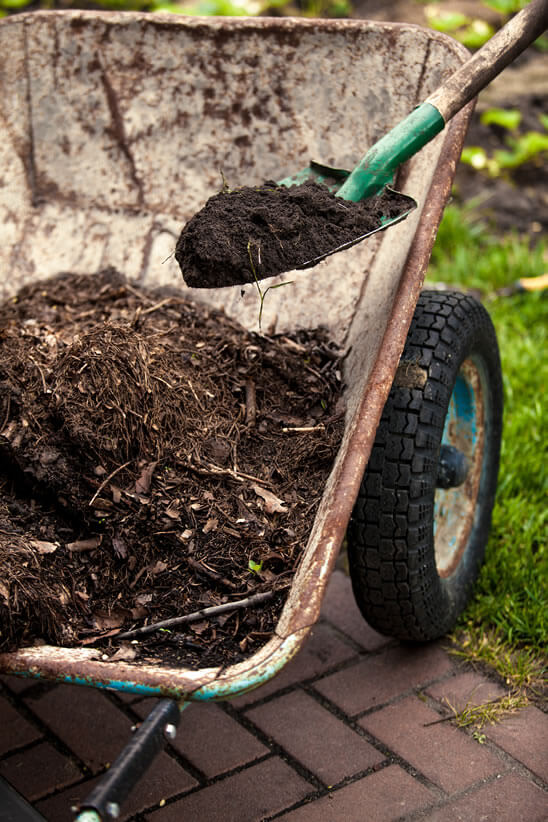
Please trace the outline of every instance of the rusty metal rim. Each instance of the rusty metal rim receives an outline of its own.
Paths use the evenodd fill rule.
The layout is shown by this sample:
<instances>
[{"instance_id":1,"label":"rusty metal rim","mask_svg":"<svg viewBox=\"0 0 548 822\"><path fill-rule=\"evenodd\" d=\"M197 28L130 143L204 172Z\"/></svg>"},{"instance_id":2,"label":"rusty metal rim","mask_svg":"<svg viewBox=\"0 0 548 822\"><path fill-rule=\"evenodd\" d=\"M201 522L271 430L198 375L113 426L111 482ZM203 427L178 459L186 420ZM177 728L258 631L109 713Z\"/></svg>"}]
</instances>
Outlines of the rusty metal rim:
<instances>
[{"instance_id":1,"label":"rusty metal rim","mask_svg":"<svg viewBox=\"0 0 548 822\"><path fill-rule=\"evenodd\" d=\"M345 459L338 465L332 478L330 506L310 556L306 551L307 568L299 582L299 602L313 603L303 622L303 611L290 599L283 610L288 626L283 635L277 634L261 649L243 663L225 669L177 670L117 663L116 668L100 659L90 650L38 647L0 655L0 668L3 672L155 695L166 695L185 700L225 699L260 685L280 670L299 649L313 624L317 621L324 591L341 545L373 443L376 430L397 367L421 288L438 227L451 187L474 103L472 102L450 122L445 133L445 138L425 205L403 269L382 343L353 423ZM411 24L386 23L381 24L364 21L316 21L293 19L247 19L230 21L232 27L242 30L271 28L286 29L353 29L358 32L370 28L389 30L406 28L424 30ZM188 26L190 22L165 18L146 18L141 13L108 13L110 22L147 20L156 25ZM97 18L105 20L105 12L64 12L50 11L17 16L35 21L37 16L70 16L75 19ZM466 52L448 37L429 31L431 37L451 46L451 50L464 56ZM222 29L218 22L205 18L192 21L189 26ZM116 680L110 675L115 670Z\"/></svg>"}]
</instances>

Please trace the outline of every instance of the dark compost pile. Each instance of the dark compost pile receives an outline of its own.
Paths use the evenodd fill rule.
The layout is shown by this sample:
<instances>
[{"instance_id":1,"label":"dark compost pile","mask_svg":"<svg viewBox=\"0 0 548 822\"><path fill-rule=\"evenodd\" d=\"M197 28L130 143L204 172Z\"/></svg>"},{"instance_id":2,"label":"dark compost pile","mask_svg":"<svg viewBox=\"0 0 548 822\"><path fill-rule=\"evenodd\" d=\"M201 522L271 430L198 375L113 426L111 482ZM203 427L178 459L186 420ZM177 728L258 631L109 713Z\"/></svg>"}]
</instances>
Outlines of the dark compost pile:
<instances>
[{"instance_id":1,"label":"dark compost pile","mask_svg":"<svg viewBox=\"0 0 548 822\"><path fill-rule=\"evenodd\" d=\"M0 649L4 651L38 642L75 646L100 642L107 654L126 659L151 659L199 667L234 662L254 652L271 636L308 535L343 431L339 355L321 330L268 338L248 332L219 312L190 302L175 293L139 291L112 268L91 277L68 274L27 287L0 307ZM119 642L117 632L236 601L265 592L272 598L266 602L140 637L138 643Z\"/></svg>"},{"instance_id":2,"label":"dark compost pile","mask_svg":"<svg viewBox=\"0 0 548 822\"><path fill-rule=\"evenodd\" d=\"M411 199L389 189L377 196L355 203L338 198L324 186L312 182L286 187L269 182L260 187L245 187L220 193L210 198L202 209L184 227L178 240L175 255L188 286L209 288L249 283L302 267L317 257L331 252L379 228L383 217L395 218L410 210Z\"/></svg>"}]
</instances>

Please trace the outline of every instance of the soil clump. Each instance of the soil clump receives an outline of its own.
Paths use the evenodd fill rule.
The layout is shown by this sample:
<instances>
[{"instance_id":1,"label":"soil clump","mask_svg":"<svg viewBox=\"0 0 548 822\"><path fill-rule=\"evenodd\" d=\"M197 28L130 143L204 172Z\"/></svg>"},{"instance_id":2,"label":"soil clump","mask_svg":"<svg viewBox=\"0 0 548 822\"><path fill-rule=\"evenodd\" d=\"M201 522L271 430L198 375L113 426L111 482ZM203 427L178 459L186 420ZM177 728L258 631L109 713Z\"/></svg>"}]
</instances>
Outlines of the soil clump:
<instances>
[{"instance_id":1,"label":"soil clump","mask_svg":"<svg viewBox=\"0 0 548 822\"><path fill-rule=\"evenodd\" d=\"M198 288L211 288L251 283L295 269L308 267L315 258L352 245L365 235L379 228L382 218L395 218L410 210L410 200L387 188L381 195L356 203L338 198L324 186L311 182L287 187L269 181L262 186L223 191L209 199L204 207L185 225L177 242L175 255L187 285Z\"/></svg>"},{"instance_id":2,"label":"soil clump","mask_svg":"<svg viewBox=\"0 0 548 822\"><path fill-rule=\"evenodd\" d=\"M33 644L96 645L113 657L197 667L233 663L253 653L270 638L310 531L344 429L339 354L321 329L268 338L247 331L220 312L184 299L175 292L138 290L112 268L93 276L66 274L29 286L0 308L0 651ZM231 602L270 591L270 601L146 636L132 644L116 641L117 632Z\"/></svg>"}]
</instances>

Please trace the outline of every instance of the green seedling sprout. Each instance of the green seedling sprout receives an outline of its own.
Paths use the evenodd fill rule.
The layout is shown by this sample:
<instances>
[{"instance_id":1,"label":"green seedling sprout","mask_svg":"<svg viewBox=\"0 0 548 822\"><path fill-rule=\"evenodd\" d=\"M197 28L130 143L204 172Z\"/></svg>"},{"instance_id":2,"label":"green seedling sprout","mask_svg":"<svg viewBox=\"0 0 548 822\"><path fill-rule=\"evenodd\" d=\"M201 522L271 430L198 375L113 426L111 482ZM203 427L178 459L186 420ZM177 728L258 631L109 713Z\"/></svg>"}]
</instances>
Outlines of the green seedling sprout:
<instances>
[{"instance_id":1,"label":"green seedling sprout","mask_svg":"<svg viewBox=\"0 0 548 822\"><path fill-rule=\"evenodd\" d=\"M226 193L228 194L232 192L232 190L229 185L224 173L222 169L220 171L223 183L221 191L222 193Z\"/></svg>"},{"instance_id":2,"label":"green seedling sprout","mask_svg":"<svg viewBox=\"0 0 548 822\"><path fill-rule=\"evenodd\" d=\"M263 291L260 286L256 271L251 249L252 242L250 239L247 244L247 250L256 287L259 295L260 303L259 314L258 319L259 329L262 329L262 317L264 304L264 300L268 291L279 288L283 286L291 284L294 281L286 281L269 286ZM261 259L260 244L257 248L257 262L259 266L261 263Z\"/></svg>"}]
</instances>

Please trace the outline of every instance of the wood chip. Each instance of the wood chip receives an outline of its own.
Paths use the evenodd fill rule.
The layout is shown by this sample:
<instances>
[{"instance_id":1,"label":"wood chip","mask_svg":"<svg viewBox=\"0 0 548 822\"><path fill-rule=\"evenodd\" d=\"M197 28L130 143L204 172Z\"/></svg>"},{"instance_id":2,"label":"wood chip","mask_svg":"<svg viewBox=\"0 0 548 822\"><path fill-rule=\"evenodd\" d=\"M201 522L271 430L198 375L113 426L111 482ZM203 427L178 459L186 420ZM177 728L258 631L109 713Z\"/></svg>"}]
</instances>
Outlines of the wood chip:
<instances>
[{"instance_id":1,"label":"wood chip","mask_svg":"<svg viewBox=\"0 0 548 822\"><path fill-rule=\"evenodd\" d=\"M80 540L66 544L66 548L71 552L82 552L94 550L100 546L102 541L102 536L97 536L86 539Z\"/></svg>"}]
</instances>

